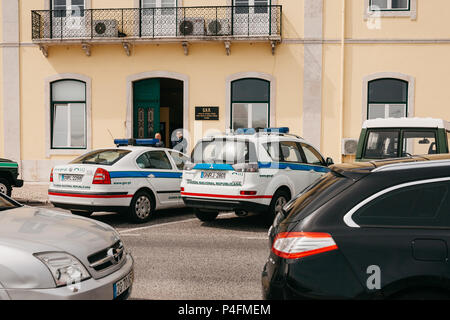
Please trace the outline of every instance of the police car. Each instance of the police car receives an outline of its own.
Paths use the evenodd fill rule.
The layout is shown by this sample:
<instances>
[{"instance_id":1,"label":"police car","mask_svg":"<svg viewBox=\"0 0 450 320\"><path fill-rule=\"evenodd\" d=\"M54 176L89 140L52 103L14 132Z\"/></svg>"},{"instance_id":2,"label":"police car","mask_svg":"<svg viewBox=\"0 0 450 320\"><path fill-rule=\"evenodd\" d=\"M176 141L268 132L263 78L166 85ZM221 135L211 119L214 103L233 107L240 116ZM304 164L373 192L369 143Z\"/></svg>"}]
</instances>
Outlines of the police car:
<instances>
[{"instance_id":1,"label":"police car","mask_svg":"<svg viewBox=\"0 0 450 320\"><path fill-rule=\"evenodd\" d=\"M192 152L191 161L185 164L181 186L181 195L184 202L187 206L195 208L195 214L201 221L210 221L215 219L220 211L233 211L239 216L244 216L251 212L264 212L270 222L288 201L329 170L327 167L333 163L331 158L326 159L312 146L299 136L289 134L289 128L267 128L258 132L254 129L239 129L232 133L220 136L206 137L199 141Z\"/></svg>"},{"instance_id":2,"label":"police car","mask_svg":"<svg viewBox=\"0 0 450 320\"><path fill-rule=\"evenodd\" d=\"M180 194L180 185L183 167L188 157L175 150L153 147L158 140L150 139L118 139L114 140L117 147L95 150L82 155L66 165L57 166L52 169L50 177L50 184L48 192L50 202L56 207L67 209L78 215L88 216L97 211L122 212L127 212L132 220L139 223L147 221L155 210L167 208L184 207Z\"/></svg>"}]
</instances>

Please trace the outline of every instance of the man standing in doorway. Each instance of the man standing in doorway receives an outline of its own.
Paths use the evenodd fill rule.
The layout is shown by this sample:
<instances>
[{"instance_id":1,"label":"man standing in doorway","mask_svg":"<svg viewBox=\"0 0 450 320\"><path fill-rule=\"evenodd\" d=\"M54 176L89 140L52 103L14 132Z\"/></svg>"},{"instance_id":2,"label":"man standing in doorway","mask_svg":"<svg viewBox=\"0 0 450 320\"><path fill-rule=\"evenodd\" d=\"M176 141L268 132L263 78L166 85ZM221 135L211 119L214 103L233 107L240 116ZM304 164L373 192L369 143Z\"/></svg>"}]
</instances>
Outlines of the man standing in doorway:
<instances>
[{"instance_id":1,"label":"man standing in doorway","mask_svg":"<svg viewBox=\"0 0 450 320\"><path fill-rule=\"evenodd\" d=\"M185 153L187 147L187 143L183 136L183 134L182 130L178 130L176 133L176 137L175 140L172 141L172 148L183 153Z\"/></svg>"}]
</instances>

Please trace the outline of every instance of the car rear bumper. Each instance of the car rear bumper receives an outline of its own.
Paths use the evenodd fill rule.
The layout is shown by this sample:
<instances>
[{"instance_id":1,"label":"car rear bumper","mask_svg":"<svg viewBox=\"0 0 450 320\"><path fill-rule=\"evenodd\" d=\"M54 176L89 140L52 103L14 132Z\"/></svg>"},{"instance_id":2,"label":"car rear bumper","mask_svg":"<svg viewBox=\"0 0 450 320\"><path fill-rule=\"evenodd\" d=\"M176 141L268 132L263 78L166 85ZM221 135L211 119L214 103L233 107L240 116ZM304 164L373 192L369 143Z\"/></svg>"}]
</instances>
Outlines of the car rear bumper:
<instances>
[{"instance_id":1,"label":"car rear bumper","mask_svg":"<svg viewBox=\"0 0 450 320\"><path fill-rule=\"evenodd\" d=\"M125 208L130 205L133 194L129 194L126 192L78 192L49 189L48 193L49 197L49 201L57 207L68 209L76 209L94 211L117 211L116 208Z\"/></svg>"},{"instance_id":2,"label":"car rear bumper","mask_svg":"<svg viewBox=\"0 0 450 320\"><path fill-rule=\"evenodd\" d=\"M134 268L134 261L131 255L127 255L127 261L122 268L111 274L100 279L89 279L80 283L77 292L73 292L69 287L63 287L47 289L0 289L0 297L6 293L11 300L110 300L114 299L113 284L127 276ZM131 295L132 287L131 285L124 293L115 299L126 299Z\"/></svg>"},{"instance_id":3,"label":"car rear bumper","mask_svg":"<svg viewBox=\"0 0 450 320\"><path fill-rule=\"evenodd\" d=\"M190 197L182 197L183 200L186 206L199 209L215 210L222 211L240 211L238 210L253 212L263 212L267 211L269 207L268 205L250 201L236 200L228 200L210 199Z\"/></svg>"}]
</instances>

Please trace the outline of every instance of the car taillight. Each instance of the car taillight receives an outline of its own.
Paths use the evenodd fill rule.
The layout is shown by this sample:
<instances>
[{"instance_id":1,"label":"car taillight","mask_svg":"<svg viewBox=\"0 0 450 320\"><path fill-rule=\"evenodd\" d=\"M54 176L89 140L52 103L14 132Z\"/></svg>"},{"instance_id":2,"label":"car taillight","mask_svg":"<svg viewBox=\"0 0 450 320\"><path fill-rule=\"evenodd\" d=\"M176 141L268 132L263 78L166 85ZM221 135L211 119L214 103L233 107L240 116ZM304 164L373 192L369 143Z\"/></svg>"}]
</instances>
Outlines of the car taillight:
<instances>
[{"instance_id":1,"label":"car taillight","mask_svg":"<svg viewBox=\"0 0 450 320\"><path fill-rule=\"evenodd\" d=\"M50 182L53 182L53 168L51 169L50 178Z\"/></svg>"},{"instance_id":2,"label":"car taillight","mask_svg":"<svg viewBox=\"0 0 450 320\"><path fill-rule=\"evenodd\" d=\"M93 184L111 184L111 181L109 173L107 170L100 168L98 168L95 173L94 176L92 183Z\"/></svg>"},{"instance_id":3,"label":"car taillight","mask_svg":"<svg viewBox=\"0 0 450 320\"><path fill-rule=\"evenodd\" d=\"M184 187L181 187L180 190L182 192L184 192Z\"/></svg>"},{"instance_id":4,"label":"car taillight","mask_svg":"<svg viewBox=\"0 0 450 320\"><path fill-rule=\"evenodd\" d=\"M294 259L301 258L313 255L338 249L336 244L331 235L326 233L306 232L284 232L277 235L272 246L272 251L279 256L286 259Z\"/></svg>"},{"instance_id":5,"label":"car taillight","mask_svg":"<svg viewBox=\"0 0 450 320\"><path fill-rule=\"evenodd\" d=\"M235 164L232 166L235 171L238 172L259 172L259 167L257 163L238 163L240 164Z\"/></svg>"}]
</instances>

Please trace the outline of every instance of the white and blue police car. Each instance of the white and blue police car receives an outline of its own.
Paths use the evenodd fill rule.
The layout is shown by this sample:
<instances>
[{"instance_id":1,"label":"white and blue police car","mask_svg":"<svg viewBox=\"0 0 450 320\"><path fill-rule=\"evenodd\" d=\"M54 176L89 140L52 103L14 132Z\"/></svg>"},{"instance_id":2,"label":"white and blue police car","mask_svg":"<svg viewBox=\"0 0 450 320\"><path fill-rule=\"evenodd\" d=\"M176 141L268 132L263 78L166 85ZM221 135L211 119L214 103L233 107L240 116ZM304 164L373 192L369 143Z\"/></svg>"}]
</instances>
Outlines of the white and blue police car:
<instances>
[{"instance_id":1,"label":"white and blue police car","mask_svg":"<svg viewBox=\"0 0 450 320\"><path fill-rule=\"evenodd\" d=\"M155 210L168 208L185 207L179 193L183 167L188 157L184 154L172 149L154 147L158 141L153 139L115 139L114 142L117 147L94 150L75 159L68 164L56 166L52 169L50 177L50 184L48 192L50 202L56 207L68 209L75 214L86 216L98 211L117 212L127 212L133 221L138 223L147 221Z\"/></svg>"},{"instance_id":2,"label":"white and blue police car","mask_svg":"<svg viewBox=\"0 0 450 320\"><path fill-rule=\"evenodd\" d=\"M239 216L244 216L251 212L261 212L265 213L270 222L288 201L325 173L329 171L328 166L334 163L330 157L326 159L310 144L302 138L289 133L289 128L267 128L262 130L248 129L239 129L232 133L204 138L197 143L191 155L191 161L185 164L181 186L181 195L184 202L188 207L194 208L195 215L202 221L213 221L221 211L233 211Z\"/></svg>"}]
</instances>

